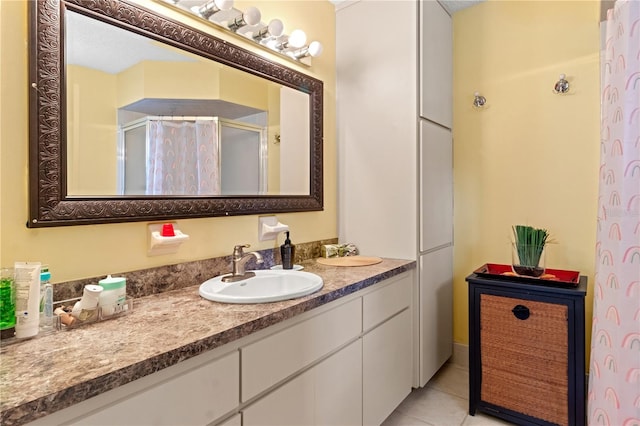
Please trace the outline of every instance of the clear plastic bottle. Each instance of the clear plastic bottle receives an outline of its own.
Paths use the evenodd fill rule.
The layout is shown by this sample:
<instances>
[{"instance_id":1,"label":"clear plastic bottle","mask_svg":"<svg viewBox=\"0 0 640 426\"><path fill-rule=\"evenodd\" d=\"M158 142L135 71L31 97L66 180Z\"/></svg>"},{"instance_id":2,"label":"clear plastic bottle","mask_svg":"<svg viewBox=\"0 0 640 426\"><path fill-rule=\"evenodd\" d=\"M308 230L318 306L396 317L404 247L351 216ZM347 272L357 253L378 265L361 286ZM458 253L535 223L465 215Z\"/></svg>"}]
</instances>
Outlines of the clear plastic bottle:
<instances>
[{"instance_id":1,"label":"clear plastic bottle","mask_svg":"<svg viewBox=\"0 0 640 426\"><path fill-rule=\"evenodd\" d=\"M50 284L51 276L48 266L44 265L41 269L40 278L40 327L41 331L47 331L53 329L53 290L51 282Z\"/></svg>"}]
</instances>

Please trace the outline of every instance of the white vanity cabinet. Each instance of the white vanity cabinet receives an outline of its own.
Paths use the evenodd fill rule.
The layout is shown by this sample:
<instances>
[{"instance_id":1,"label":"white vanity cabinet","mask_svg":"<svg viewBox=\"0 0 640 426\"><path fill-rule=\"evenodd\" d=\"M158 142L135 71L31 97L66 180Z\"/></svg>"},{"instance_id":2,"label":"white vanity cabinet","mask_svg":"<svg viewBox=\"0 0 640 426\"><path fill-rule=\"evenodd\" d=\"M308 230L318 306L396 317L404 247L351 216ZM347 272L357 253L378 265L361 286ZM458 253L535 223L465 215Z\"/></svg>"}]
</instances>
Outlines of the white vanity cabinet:
<instances>
[{"instance_id":1,"label":"white vanity cabinet","mask_svg":"<svg viewBox=\"0 0 640 426\"><path fill-rule=\"evenodd\" d=\"M48 426L61 424L82 426L101 425L164 425L168 426L181 425L205 425L233 411L239 404L239 353L236 349L221 355L222 351L216 350L190 359L75 405L34 421L30 425L44 425Z\"/></svg>"},{"instance_id":2,"label":"white vanity cabinet","mask_svg":"<svg viewBox=\"0 0 640 426\"><path fill-rule=\"evenodd\" d=\"M96 425L138 425L149 424L161 426L188 425L203 425L211 422L234 409L238 405L239 377L239 353L235 351L217 360L207 362L203 365L184 372L158 384L126 398L70 424L81 426Z\"/></svg>"},{"instance_id":3,"label":"white vanity cabinet","mask_svg":"<svg viewBox=\"0 0 640 426\"><path fill-rule=\"evenodd\" d=\"M411 299L412 286L399 283L395 285L388 285L363 297L363 425L378 425L400 404L410 391L412 380L412 365L411 310L406 308Z\"/></svg>"},{"instance_id":4,"label":"white vanity cabinet","mask_svg":"<svg viewBox=\"0 0 640 426\"><path fill-rule=\"evenodd\" d=\"M242 402L246 402L265 390L307 367L328 354L332 353L341 346L355 339L360 335L362 311L361 300L357 298L341 304L331 309L276 333L265 337L258 341L241 348L242 364Z\"/></svg>"},{"instance_id":5,"label":"white vanity cabinet","mask_svg":"<svg viewBox=\"0 0 640 426\"><path fill-rule=\"evenodd\" d=\"M379 425L411 391L412 347L411 299L415 271L410 270L230 343L35 421L31 425L69 424L74 425L217 425L222 426L305 425Z\"/></svg>"},{"instance_id":6,"label":"white vanity cabinet","mask_svg":"<svg viewBox=\"0 0 640 426\"><path fill-rule=\"evenodd\" d=\"M219 423L218 426L242 426L242 418L241 414L237 414L222 423Z\"/></svg>"},{"instance_id":7,"label":"white vanity cabinet","mask_svg":"<svg viewBox=\"0 0 640 426\"><path fill-rule=\"evenodd\" d=\"M362 424L362 342L358 339L321 362L267 395L244 410L243 415L243 426L275 426L290 425L323 426L358 425Z\"/></svg>"},{"instance_id":8,"label":"white vanity cabinet","mask_svg":"<svg viewBox=\"0 0 640 426\"><path fill-rule=\"evenodd\" d=\"M379 425L411 391L412 377L412 338L411 301L413 272L407 272L361 292L361 296L307 321L280 332L250 346L251 356L247 363L261 363L261 368L245 368L245 351L242 349L243 398L251 397L270 383L286 380L286 375L304 364L301 360L306 357L309 368L248 406L243 411L243 426L272 425ZM326 358L321 357L330 347L343 345ZM315 334L309 334L300 331L319 327ZM245 380L250 383L250 390L245 394ZM258 381L265 383L258 388L252 384ZM268 382L261 377L266 374L270 376ZM258 378L251 377L257 371Z\"/></svg>"}]
</instances>

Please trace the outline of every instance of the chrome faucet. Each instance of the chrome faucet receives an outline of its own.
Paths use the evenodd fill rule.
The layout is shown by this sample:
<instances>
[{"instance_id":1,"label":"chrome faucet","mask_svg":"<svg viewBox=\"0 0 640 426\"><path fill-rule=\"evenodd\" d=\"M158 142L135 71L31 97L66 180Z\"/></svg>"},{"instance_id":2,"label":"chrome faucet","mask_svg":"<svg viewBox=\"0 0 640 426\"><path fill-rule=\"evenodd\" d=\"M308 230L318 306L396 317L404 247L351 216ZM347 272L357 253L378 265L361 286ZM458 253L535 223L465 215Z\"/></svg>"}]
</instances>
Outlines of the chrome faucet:
<instances>
[{"instance_id":1,"label":"chrome faucet","mask_svg":"<svg viewBox=\"0 0 640 426\"><path fill-rule=\"evenodd\" d=\"M222 277L222 282L233 282L243 280L255 276L255 272L245 272L245 264L252 256L255 257L257 263L263 263L263 259L259 252L252 252L244 253L242 248L250 248L249 244L243 245L235 245L232 257L232 274Z\"/></svg>"}]
</instances>

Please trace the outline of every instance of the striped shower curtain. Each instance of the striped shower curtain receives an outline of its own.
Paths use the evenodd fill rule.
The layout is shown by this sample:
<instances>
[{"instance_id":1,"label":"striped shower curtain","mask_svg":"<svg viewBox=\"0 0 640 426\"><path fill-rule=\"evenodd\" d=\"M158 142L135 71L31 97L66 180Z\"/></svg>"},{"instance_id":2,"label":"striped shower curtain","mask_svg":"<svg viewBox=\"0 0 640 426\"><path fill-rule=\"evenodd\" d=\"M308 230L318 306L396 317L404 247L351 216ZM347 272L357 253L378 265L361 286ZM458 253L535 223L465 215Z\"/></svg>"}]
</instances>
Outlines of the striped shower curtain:
<instances>
[{"instance_id":1,"label":"striped shower curtain","mask_svg":"<svg viewBox=\"0 0 640 426\"><path fill-rule=\"evenodd\" d=\"M609 10L606 25L606 39L601 63L603 76L601 103L602 107L600 180L593 318L588 399L588 421L589 425L640 426L640 0L617 0L613 9Z\"/></svg>"}]
</instances>

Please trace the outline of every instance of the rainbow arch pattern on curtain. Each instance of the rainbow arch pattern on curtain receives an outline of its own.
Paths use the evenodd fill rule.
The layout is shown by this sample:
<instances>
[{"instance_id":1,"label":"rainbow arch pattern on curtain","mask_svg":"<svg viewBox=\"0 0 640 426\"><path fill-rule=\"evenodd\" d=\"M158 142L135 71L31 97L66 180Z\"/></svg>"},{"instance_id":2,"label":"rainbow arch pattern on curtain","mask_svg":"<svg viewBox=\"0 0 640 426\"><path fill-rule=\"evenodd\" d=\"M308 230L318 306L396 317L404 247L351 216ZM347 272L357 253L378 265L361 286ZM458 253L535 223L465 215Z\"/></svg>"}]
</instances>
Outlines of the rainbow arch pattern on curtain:
<instances>
[{"instance_id":1,"label":"rainbow arch pattern on curtain","mask_svg":"<svg viewBox=\"0 0 640 426\"><path fill-rule=\"evenodd\" d=\"M617 0L613 9L608 12L605 43L601 66L603 81L601 104L601 164L599 172L599 188L593 321L588 399L588 425L640 426L640 2L636 0Z\"/></svg>"}]
</instances>

